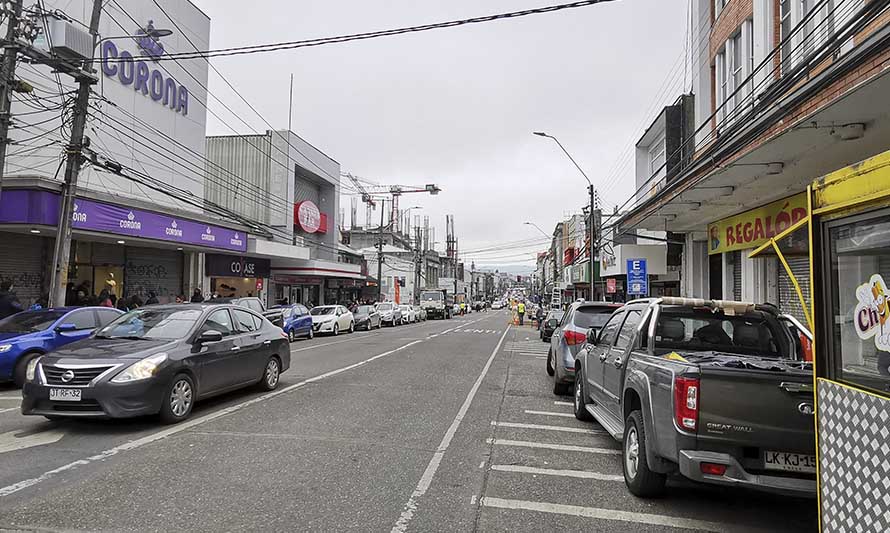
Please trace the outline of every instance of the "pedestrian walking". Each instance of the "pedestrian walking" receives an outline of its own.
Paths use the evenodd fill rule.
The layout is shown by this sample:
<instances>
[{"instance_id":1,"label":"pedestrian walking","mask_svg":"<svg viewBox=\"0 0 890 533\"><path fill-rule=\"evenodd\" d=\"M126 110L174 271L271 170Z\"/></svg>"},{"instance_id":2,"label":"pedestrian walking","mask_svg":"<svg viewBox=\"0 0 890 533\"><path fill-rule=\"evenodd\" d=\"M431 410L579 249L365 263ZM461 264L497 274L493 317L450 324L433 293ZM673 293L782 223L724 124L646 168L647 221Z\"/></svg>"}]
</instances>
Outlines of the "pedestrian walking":
<instances>
[{"instance_id":1,"label":"pedestrian walking","mask_svg":"<svg viewBox=\"0 0 890 533\"><path fill-rule=\"evenodd\" d=\"M517 306L517 312L519 320L519 324L520 326L524 324L524 317L526 309L525 303L521 301L520 301Z\"/></svg>"},{"instance_id":2,"label":"pedestrian walking","mask_svg":"<svg viewBox=\"0 0 890 533\"><path fill-rule=\"evenodd\" d=\"M23 307L18 298L13 288L12 282L8 281L3 281L0 285L0 319L2 319L17 313L23 310Z\"/></svg>"},{"instance_id":3,"label":"pedestrian walking","mask_svg":"<svg viewBox=\"0 0 890 533\"><path fill-rule=\"evenodd\" d=\"M190 301L193 303L200 303L204 301L204 297L203 297L201 289L196 287L194 290L193 294Z\"/></svg>"}]
</instances>

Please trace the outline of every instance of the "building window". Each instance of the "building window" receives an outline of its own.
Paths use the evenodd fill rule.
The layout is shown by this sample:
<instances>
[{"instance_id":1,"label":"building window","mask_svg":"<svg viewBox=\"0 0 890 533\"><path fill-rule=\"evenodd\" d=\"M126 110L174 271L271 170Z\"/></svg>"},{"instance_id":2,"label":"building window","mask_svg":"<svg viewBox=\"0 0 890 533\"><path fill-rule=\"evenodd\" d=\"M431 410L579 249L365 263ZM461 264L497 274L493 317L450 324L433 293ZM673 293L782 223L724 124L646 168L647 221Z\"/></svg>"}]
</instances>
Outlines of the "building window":
<instances>
[{"instance_id":1,"label":"building window","mask_svg":"<svg viewBox=\"0 0 890 533\"><path fill-rule=\"evenodd\" d=\"M724 104L727 98L726 55L722 50L715 58L715 77L716 91L717 125L718 130L726 116L726 108Z\"/></svg>"},{"instance_id":2,"label":"building window","mask_svg":"<svg viewBox=\"0 0 890 533\"><path fill-rule=\"evenodd\" d=\"M793 22L791 9L793 0L780 0L779 5L780 27L781 57L782 70L783 74L789 68L790 54L793 49L790 36Z\"/></svg>"},{"instance_id":3,"label":"building window","mask_svg":"<svg viewBox=\"0 0 890 533\"><path fill-rule=\"evenodd\" d=\"M662 172L665 163L666 147L665 137L661 136L656 142L650 145L648 154L649 164L649 175L650 177Z\"/></svg>"},{"instance_id":4,"label":"building window","mask_svg":"<svg viewBox=\"0 0 890 533\"><path fill-rule=\"evenodd\" d=\"M714 0L714 19L716 20L719 16L722 10L728 2L730 0Z\"/></svg>"},{"instance_id":5,"label":"building window","mask_svg":"<svg viewBox=\"0 0 890 533\"><path fill-rule=\"evenodd\" d=\"M831 366L836 376L850 383L886 394L890 384L890 286L890 215L886 210L872 215L865 215L851 221L843 221L829 227L829 248L827 256L831 315L831 337L829 349L833 360Z\"/></svg>"}]
</instances>

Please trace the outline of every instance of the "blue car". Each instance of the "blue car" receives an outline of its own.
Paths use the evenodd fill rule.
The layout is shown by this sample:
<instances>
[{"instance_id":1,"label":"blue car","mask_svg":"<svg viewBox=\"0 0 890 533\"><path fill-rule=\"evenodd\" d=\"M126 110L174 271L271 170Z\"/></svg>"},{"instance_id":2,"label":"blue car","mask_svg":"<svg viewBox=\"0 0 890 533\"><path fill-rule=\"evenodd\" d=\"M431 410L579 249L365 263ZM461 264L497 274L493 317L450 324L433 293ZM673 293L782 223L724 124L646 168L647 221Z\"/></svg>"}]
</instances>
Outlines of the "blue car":
<instances>
[{"instance_id":1,"label":"blue car","mask_svg":"<svg viewBox=\"0 0 890 533\"><path fill-rule=\"evenodd\" d=\"M29 361L64 345L89 337L97 327L102 327L124 313L120 310L104 307L63 307L49 309L19 312L0 321L0 381L12 381L20 388L25 380L25 372Z\"/></svg>"},{"instance_id":2,"label":"blue car","mask_svg":"<svg viewBox=\"0 0 890 533\"><path fill-rule=\"evenodd\" d=\"M272 307L269 311L281 310L281 328L287 335L291 343L298 337L304 336L309 339L313 338L312 318L307 307L300 304L291 304L289 305L281 305Z\"/></svg>"}]
</instances>

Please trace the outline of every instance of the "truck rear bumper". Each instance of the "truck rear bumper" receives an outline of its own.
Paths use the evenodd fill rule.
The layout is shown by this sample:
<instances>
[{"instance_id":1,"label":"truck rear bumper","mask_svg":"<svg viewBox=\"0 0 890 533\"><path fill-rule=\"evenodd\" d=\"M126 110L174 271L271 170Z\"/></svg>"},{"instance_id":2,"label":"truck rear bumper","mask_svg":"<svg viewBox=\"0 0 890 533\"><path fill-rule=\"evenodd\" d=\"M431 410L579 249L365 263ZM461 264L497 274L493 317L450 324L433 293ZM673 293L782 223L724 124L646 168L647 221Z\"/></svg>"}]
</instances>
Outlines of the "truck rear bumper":
<instances>
[{"instance_id":1,"label":"truck rear bumper","mask_svg":"<svg viewBox=\"0 0 890 533\"><path fill-rule=\"evenodd\" d=\"M816 479L805 479L753 474L746 471L731 455L723 453L691 450L681 450L679 456L679 465L682 475L692 480L704 483L743 487L755 490L800 497L816 497ZM722 476L701 473L701 463L714 463L728 466L725 472Z\"/></svg>"}]
</instances>

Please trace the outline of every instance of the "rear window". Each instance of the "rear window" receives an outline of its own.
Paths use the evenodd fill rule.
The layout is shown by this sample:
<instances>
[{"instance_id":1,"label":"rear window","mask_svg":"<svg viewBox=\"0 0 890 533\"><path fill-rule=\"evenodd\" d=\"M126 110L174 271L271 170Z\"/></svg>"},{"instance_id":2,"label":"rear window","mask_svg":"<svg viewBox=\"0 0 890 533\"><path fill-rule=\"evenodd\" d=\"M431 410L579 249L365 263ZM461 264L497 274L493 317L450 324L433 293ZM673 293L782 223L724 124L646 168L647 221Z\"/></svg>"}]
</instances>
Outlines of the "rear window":
<instances>
[{"instance_id":1,"label":"rear window","mask_svg":"<svg viewBox=\"0 0 890 533\"><path fill-rule=\"evenodd\" d=\"M579 307L575 312L572 318L573 325L584 330L594 327L603 327L616 309L604 307L600 308L596 307Z\"/></svg>"},{"instance_id":2,"label":"rear window","mask_svg":"<svg viewBox=\"0 0 890 533\"><path fill-rule=\"evenodd\" d=\"M699 351L710 351L734 354L781 358L789 357L791 339L785 332L784 327L774 318L766 314L760 313L737 316L729 316L719 313L692 311L674 311L666 310L659 315L656 329L655 350L658 355L674 350Z\"/></svg>"}]
</instances>

